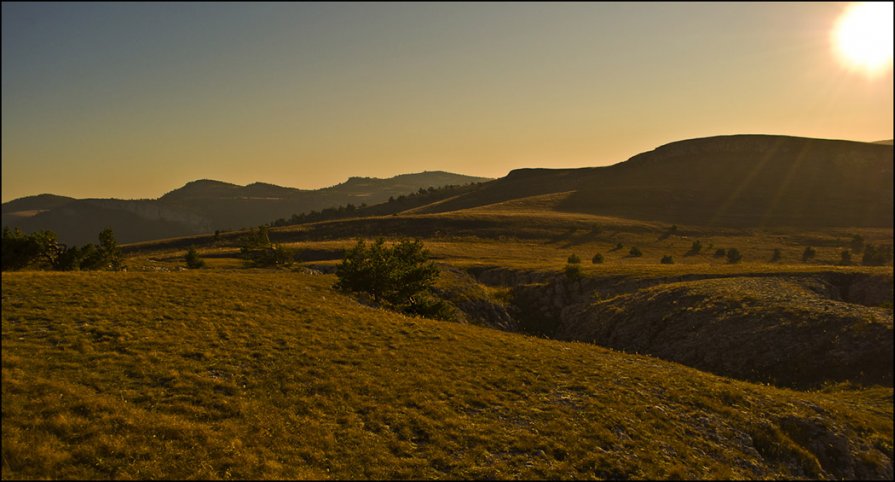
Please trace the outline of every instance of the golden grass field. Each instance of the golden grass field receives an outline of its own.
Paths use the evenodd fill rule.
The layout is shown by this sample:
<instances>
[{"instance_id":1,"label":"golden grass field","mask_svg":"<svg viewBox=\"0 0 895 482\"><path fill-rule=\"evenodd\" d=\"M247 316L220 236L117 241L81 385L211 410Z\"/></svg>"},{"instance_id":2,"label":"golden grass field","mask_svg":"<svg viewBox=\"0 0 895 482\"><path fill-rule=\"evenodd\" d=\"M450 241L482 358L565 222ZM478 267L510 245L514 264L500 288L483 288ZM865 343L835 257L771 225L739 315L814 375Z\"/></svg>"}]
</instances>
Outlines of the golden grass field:
<instances>
[{"instance_id":1,"label":"golden grass field","mask_svg":"<svg viewBox=\"0 0 895 482\"><path fill-rule=\"evenodd\" d=\"M587 344L552 341L466 325L415 318L369 308L330 290L335 277L284 271L249 270L159 273L3 273L2 356L3 478L771 478L884 477L892 471L892 388L800 392L730 380L650 357L624 354ZM817 448L818 439L836 447Z\"/></svg>"},{"instance_id":2,"label":"golden grass field","mask_svg":"<svg viewBox=\"0 0 895 482\"><path fill-rule=\"evenodd\" d=\"M838 266L840 252L855 233L874 244L891 243L892 229L721 229L682 225L670 236L666 224L548 211L538 202L433 215L417 214L320 223L272 229L270 238L297 250L298 264L291 269L246 269L239 257L235 233L213 243L206 237L126 246L128 272L4 272L2 276L2 478L358 479L459 478L658 478L741 479L892 478L893 422L892 387L832 383L818 390L794 390L726 378L653 357L620 352L587 343L557 341L465 324L414 318L367 306L332 289L336 277L303 268L331 270L357 238L420 236L439 266L456 270L497 268L516 272L559 273L572 253L579 255L584 276L653 279L698 274L722 277L831 272L892 276L892 267ZM186 272L183 257L194 243L208 268ZM712 255L716 247L740 249L744 260L734 265ZM485 297L505 298L506 287L481 287ZM816 259L803 263L800 255L808 244L818 250ZM462 276L443 274L441 286L466 283ZM684 256L695 239L704 244L701 254ZM775 247L782 251L781 262L768 262ZM640 258L626 256L633 245L644 252ZM606 258L602 265L589 262L598 251ZM673 255L674 265L659 264L663 255Z\"/></svg>"}]
</instances>

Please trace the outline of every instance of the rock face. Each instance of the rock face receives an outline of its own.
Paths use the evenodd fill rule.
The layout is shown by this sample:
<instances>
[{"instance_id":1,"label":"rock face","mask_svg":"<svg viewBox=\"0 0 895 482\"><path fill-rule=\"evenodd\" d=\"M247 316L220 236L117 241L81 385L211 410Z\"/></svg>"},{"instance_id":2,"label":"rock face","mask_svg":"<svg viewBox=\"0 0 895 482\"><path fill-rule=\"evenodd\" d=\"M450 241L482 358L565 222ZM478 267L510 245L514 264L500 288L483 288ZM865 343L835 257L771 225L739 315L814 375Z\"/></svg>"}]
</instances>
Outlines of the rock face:
<instances>
[{"instance_id":1,"label":"rock face","mask_svg":"<svg viewBox=\"0 0 895 482\"><path fill-rule=\"evenodd\" d=\"M893 318L891 309L879 307L892 299L893 285L891 276L833 273L720 277L716 275L688 275L671 278L639 278L617 277L575 279L556 274L517 272L493 269L476 271L479 281L512 286L508 312L517 331L564 340L585 341L625 351L648 354L726 376L798 388L819 387L822 383L848 380L857 384L892 384Z\"/></svg>"}]
</instances>

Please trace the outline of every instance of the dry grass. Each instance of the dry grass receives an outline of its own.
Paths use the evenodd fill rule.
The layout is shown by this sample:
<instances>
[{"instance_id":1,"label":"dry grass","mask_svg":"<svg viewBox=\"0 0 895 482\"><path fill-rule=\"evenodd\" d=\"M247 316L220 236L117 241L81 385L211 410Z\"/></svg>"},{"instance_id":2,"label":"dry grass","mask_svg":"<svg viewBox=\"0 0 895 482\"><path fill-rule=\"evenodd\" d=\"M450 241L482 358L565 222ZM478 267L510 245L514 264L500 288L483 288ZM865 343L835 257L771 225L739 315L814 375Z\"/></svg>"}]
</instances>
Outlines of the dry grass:
<instances>
[{"instance_id":1,"label":"dry grass","mask_svg":"<svg viewBox=\"0 0 895 482\"><path fill-rule=\"evenodd\" d=\"M333 277L286 272L207 270L199 272L151 273L2 273L2 478L819 478L892 477L892 388L799 392L734 381L649 357L623 354L586 344L551 341L469 326L408 317L365 307L330 290Z\"/></svg>"}]
</instances>

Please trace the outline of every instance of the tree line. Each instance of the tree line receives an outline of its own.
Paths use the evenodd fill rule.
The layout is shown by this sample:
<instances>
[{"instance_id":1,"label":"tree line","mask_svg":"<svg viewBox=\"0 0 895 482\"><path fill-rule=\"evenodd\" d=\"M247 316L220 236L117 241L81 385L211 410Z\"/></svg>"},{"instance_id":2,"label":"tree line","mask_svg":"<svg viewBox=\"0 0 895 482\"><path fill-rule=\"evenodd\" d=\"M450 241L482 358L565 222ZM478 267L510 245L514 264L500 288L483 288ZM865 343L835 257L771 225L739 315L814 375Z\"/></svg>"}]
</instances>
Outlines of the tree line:
<instances>
[{"instance_id":1,"label":"tree line","mask_svg":"<svg viewBox=\"0 0 895 482\"><path fill-rule=\"evenodd\" d=\"M98 234L98 244L89 243L82 246L69 246L58 241L56 234L47 230L26 234L18 228L12 229L6 225L2 233L2 271L11 271L27 269L69 271L84 270L106 270L115 271L124 270L123 257L111 229L107 228Z\"/></svg>"}]
</instances>

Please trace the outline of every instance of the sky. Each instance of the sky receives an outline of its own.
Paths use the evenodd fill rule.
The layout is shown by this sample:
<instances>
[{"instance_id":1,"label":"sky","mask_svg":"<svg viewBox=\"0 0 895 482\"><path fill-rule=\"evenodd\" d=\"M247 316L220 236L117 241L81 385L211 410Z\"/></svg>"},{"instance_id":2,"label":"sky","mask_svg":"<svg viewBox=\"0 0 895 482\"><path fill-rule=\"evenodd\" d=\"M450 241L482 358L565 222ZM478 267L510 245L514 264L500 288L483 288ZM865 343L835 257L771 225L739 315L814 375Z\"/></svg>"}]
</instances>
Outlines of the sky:
<instances>
[{"instance_id":1,"label":"sky","mask_svg":"<svg viewBox=\"0 0 895 482\"><path fill-rule=\"evenodd\" d=\"M495 178L522 167L556 168L610 165L669 142L691 138L746 133L874 141L893 138L893 81L891 65L872 74L846 64L836 53L832 32L846 3L27 3L2 2L2 201L45 192L76 197L156 198L195 179L214 179L243 185L258 181L308 190L337 184L352 176L386 177L431 169Z\"/></svg>"}]
</instances>

